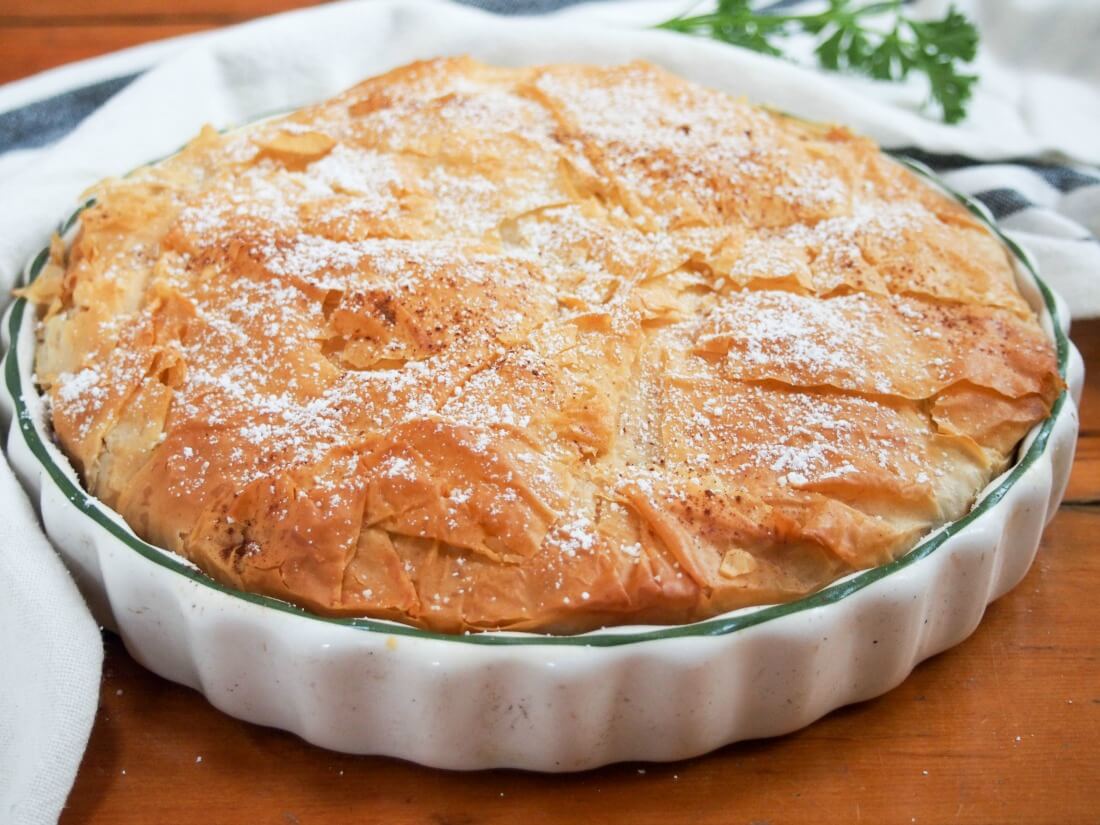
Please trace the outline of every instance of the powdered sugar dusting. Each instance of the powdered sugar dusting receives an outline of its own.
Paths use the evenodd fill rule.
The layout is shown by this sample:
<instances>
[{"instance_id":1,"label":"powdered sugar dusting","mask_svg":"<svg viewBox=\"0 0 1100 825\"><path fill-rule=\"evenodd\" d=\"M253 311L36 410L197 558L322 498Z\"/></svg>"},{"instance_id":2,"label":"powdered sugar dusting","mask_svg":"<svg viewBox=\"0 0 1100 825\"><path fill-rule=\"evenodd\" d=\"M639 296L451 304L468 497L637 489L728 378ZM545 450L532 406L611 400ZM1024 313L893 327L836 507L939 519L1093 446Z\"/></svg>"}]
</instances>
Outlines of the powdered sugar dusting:
<instances>
[{"instance_id":1,"label":"powdered sugar dusting","mask_svg":"<svg viewBox=\"0 0 1100 825\"><path fill-rule=\"evenodd\" d=\"M595 609L628 612L661 601L690 606L698 593L727 587L805 590L806 582L765 578L784 547L828 542L837 530L871 558L893 526L879 500L891 495L906 530L939 517L934 500L956 465L980 482L975 456L937 433L925 401L971 372L956 343L1015 330L1001 318L962 317L949 295L908 293L879 261L940 222L919 196L882 199L852 176L851 146L639 64L611 69L481 70L460 62L413 66L390 84L369 83L306 112L197 142L186 154L120 185L115 195L148 197L164 230L105 258L84 306L118 342L47 377L56 411L96 459L120 419L137 455L105 466L114 495L126 472L145 472L150 497L167 490L180 541L225 542L226 565L334 580L332 603L462 626L527 620L526 586L554 616ZM88 220L88 236L121 245L116 227ZM736 550L734 584L713 577L730 550ZM846 566L859 560L850 547L829 547ZM129 289L144 296L136 307L117 298ZM1033 392L1021 383L1005 397Z\"/></svg>"}]
</instances>

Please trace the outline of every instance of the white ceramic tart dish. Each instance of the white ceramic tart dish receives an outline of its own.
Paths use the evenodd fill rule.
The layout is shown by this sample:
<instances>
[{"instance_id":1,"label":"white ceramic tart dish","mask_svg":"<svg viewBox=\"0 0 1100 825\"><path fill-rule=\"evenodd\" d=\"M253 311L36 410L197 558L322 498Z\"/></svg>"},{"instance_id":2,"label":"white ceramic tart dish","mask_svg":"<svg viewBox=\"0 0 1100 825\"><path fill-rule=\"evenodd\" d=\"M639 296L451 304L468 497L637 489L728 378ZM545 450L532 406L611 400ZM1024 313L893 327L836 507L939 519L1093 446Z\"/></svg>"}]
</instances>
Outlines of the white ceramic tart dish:
<instances>
[{"instance_id":1,"label":"white ceramic tart dish","mask_svg":"<svg viewBox=\"0 0 1100 825\"><path fill-rule=\"evenodd\" d=\"M36 343L35 312L22 298L14 303L3 327L6 341L4 412L10 418L9 455L18 474L38 499L46 531L68 562L102 622L118 630L135 658L157 673L200 690L218 707L239 718L292 730L316 744L350 752L386 754L447 768L515 767L542 770L578 770L618 760L667 760L691 756L736 740L787 733L841 705L878 695L901 681L917 662L965 638L976 626L986 605L1022 579L1065 485L1076 436L1075 402L1082 386L1081 360L1066 337L1066 313L1022 251L1001 235L981 207L959 198L1005 245L1015 263L1017 286L1050 340L1066 390L1019 444L1014 465L990 482L966 514L926 536L899 558L850 575L785 604L747 607L692 623L663 626L618 626L572 636L499 631L447 634L378 619L317 615L256 592L241 592L209 578L180 557L139 539L119 515L87 493L55 442L33 370ZM300 124L267 148L298 163L321 139ZM49 257L47 249L28 266L27 281L40 275ZM566 627L557 617L576 610L558 606L547 626ZM777 483L805 485L805 476L793 471ZM70 243L79 213L61 230ZM806 197L830 199L827 188ZM899 297L900 313L915 312ZM1002 337L1009 321L994 321ZM962 210L952 220L973 222ZM836 526L834 507L825 522ZM648 295L647 309L661 296Z\"/></svg>"}]
</instances>

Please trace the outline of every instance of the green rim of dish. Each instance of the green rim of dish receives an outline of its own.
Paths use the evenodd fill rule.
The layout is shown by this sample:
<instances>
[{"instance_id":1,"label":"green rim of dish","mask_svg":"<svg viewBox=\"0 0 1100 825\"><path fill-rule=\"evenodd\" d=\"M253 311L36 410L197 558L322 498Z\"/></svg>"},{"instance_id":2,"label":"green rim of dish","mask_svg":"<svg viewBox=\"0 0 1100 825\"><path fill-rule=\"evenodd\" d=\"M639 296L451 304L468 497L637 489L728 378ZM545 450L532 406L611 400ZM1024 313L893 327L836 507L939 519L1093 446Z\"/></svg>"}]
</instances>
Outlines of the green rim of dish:
<instances>
[{"instance_id":1,"label":"green rim of dish","mask_svg":"<svg viewBox=\"0 0 1100 825\"><path fill-rule=\"evenodd\" d=\"M1061 393L1025 453L1005 476L967 515L949 524L894 561L850 576L801 599L777 605L744 609L726 617L635 632L594 631L586 634L557 636L507 631L484 631L461 634L438 633L388 621L365 618L322 617L279 599L237 590L213 580L165 550L145 542L104 512L107 508L72 481L50 455L28 411L18 365L19 332L28 306L27 300L19 297L13 304L9 320L10 349L4 356L4 377L15 408L13 416L28 447L63 494L85 516L146 559L183 576L198 585L250 603L317 622L384 634L474 645L523 645L607 647L666 639L723 636L793 614L831 605L933 554L949 539L994 507L1046 449L1054 424L1066 402L1067 391ZM900 162L961 202L1004 243L1033 279L1050 314L1060 376L1065 380L1069 354L1068 340L1063 330L1056 300L1022 249L999 229L981 204L943 184L926 166L903 156L896 156ZM47 247L36 256L28 271L30 281L37 277L48 259ZM71 228L81 212L95 201L87 201L60 226L62 235Z\"/></svg>"}]
</instances>

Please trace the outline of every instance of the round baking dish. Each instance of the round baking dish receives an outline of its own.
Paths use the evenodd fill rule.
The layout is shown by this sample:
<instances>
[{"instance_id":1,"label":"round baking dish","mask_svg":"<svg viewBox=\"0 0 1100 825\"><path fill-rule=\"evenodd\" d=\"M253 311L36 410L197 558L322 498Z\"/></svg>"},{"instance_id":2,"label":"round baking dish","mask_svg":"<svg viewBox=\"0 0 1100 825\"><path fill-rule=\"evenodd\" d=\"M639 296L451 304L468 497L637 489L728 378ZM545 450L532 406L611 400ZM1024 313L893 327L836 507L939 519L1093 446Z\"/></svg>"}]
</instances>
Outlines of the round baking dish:
<instances>
[{"instance_id":1,"label":"round baking dish","mask_svg":"<svg viewBox=\"0 0 1100 825\"><path fill-rule=\"evenodd\" d=\"M1057 347L1059 369L1069 388L1056 400L1051 417L1035 427L1020 446L1016 464L986 487L969 515L938 530L894 563L846 577L803 599L787 604L742 609L710 620L677 627L619 627L570 637L498 632L449 637L381 620L321 618L271 598L236 591L212 581L183 559L137 538L121 518L83 490L75 473L51 439L46 410L33 382L34 309L19 298L3 319L4 381L0 395L11 463L39 508L46 533L63 556L101 623L118 631L134 658L159 675L201 691L215 706L236 718L289 730L320 746L354 753L383 754L450 769L505 767L550 771L581 770L620 760L671 760L690 757L738 740L778 735L802 727L839 706L880 695L900 683L918 662L965 639L976 628L987 604L1020 582L1034 557L1043 528L1058 506L1072 462L1083 373L1082 360L1066 336L1068 316L1063 303L1039 278L1027 254L999 231L984 206L956 194L1005 243L1015 258L1019 286ZM47 260L45 249L28 266L24 278L34 278ZM924 166L902 159L918 173L941 186ZM60 228L63 235L73 232L79 211Z\"/></svg>"}]
</instances>

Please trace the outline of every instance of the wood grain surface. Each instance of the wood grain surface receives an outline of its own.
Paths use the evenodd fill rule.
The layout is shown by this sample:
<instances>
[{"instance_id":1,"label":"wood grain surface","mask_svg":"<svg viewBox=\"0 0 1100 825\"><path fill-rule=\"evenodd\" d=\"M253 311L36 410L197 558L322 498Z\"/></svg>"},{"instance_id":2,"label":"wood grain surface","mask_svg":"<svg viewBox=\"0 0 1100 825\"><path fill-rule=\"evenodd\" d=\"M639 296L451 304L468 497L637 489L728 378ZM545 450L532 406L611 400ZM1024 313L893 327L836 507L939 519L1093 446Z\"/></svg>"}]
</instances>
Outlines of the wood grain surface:
<instances>
[{"instance_id":1,"label":"wood grain surface","mask_svg":"<svg viewBox=\"0 0 1100 825\"><path fill-rule=\"evenodd\" d=\"M143 43L243 21L260 15L274 13L315 4L301 0L127 0L0 0L0 83L11 81L66 63L91 57Z\"/></svg>"},{"instance_id":2,"label":"wood grain surface","mask_svg":"<svg viewBox=\"0 0 1100 825\"><path fill-rule=\"evenodd\" d=\"M314 748L287 734L238 722L215 711L196 693L158 678L138 668L115 636L106 633L106 663L99 714L77 782L61 820L64 825L174 825L178 823L312 825L355 822L459 824L593 822L774 825L820 823L1100 823L1100 379L1086 385L1080 444L1065 503L1044 536L1038 559L1022 585L990 607L981 626L967 642L919 666L905 684L883 697L838 711L799 733L773 740L734 745L700 758L670 765L620 765L576 775L547 776L511 771L448 774L385 758L348 757ZM300 5L297 0L97 0L2 0L0 15L0 82L139 42L194 31ZM1100 375L1100 321L1077 324L1073 334L1090 372Z\"/></svg>"}]
</instances>

